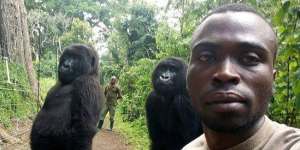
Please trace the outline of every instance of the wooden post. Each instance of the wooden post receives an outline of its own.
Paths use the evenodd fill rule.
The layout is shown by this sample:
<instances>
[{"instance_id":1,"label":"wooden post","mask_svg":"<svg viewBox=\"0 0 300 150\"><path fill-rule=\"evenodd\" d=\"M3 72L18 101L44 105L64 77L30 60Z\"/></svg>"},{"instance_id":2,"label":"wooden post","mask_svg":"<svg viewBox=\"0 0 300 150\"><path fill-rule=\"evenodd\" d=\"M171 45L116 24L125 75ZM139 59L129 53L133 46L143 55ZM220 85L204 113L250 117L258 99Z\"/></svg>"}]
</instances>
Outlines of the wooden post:
<instances>
[{"instance_id":1,"label":"wooden post","mask_svg":"<svg viewBox=\"0 0 300 150\"><path fill-rule=\"evenodd\" d=\"M7 80L8 83L11 83L10 78L9 68L8 63L8 59L9 58L5 57L4 58L6 64L6 68Z\"/></svg>"},{"instance_id":2,"label":"wooden post","mask_svg":"<svg viewBox=\"0 0 300 150\"><path fill-rule=\"evenodd\" d=\"M59 53L62 53L61 42L59 37L58 39L59 49L57 49L56 54L56 69L57 70L58 70L59 60ZM56 71L56 76L57 78L58 76L57 72L58 74L58 72Z\"/></svg>"},{"instance_id":3,"label":"wooden post","mask_svg":"<svg viewBox=\"0 0 300 150\"><path fill-rule=\"evenodd\" d=\"M58 48L56 50L56 69L57 71L58 61L58 54L60 47L60 39L58 39Z\"/></svg>"}]
</instances>

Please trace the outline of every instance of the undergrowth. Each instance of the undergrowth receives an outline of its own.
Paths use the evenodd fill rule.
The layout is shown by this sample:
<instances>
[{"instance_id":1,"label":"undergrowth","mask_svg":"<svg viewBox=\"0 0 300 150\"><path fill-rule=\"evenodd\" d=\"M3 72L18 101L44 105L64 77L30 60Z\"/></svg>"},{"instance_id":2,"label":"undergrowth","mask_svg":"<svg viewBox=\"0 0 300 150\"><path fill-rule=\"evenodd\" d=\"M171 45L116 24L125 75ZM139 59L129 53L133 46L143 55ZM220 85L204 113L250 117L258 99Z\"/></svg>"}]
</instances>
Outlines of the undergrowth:
<instances>
[{"instance_id":1,"label":"undergrowth","mask_svg":"<svg viewBox=\"0 0 300 150\"><path fill-rule=\"evenodd\" d=\"M145 118L142 118L142 117L131 122L124 121L123 122L122 117L118 111L115 118L116 122L116 129L120 131L123 136L127 138L130 144L133 145L134 149L135 150L148 150L149 148L149 143L148 132L147 127L145 122Z\"/></svg>"}]
</instances>

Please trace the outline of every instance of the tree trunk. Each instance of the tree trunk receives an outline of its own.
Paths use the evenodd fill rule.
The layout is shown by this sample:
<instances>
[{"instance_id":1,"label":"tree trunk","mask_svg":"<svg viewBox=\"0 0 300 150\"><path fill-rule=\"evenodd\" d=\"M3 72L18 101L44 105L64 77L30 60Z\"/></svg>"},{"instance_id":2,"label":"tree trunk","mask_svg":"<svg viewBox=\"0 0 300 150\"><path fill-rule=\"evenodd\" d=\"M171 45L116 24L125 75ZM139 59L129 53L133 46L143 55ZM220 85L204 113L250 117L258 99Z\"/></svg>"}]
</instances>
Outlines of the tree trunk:
<instances>
[{"instance_id":1,"label":"tree trunk","mask_svg":"<svg viewBox=\"0 0 300 150\"><path fill-rule=\"evenodd\" d=\"M32 61L30 40L28 30L26 9L24 4L24 0L0 0L0 53L2 57L6 57L12 62L21 64L25 64L25 66L29 82L30 82L31 88L36 100L40 101L37 96L38 94L38 89L36 77Z\"/></svg>"}]
</instances>

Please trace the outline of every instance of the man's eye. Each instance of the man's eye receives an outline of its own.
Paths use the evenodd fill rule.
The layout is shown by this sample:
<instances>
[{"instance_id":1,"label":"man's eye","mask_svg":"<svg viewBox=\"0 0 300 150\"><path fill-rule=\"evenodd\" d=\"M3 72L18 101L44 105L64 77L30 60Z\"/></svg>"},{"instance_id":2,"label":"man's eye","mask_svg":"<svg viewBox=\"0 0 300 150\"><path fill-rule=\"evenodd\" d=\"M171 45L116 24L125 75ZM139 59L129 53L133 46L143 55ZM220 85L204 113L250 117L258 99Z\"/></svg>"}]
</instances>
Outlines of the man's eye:
<instances>
[{"instance_id":1,"label":"man's eye","mask_svg":"<svg viewBox=\"0 0 300 150\"><path fill-rule=\"evenodd\" d=\"M211 54L202 54L199 56L199 60L202 62L208 62L209 63L215 60L215 57Z\"/></svg>"},{"instance_id":2,"label":"man's eye","mask_svg":"<svg viewBox=\"0 0 300 150\"><path fill-rule=\"evenodd\" d=\"M261 61L259 56L255 54L250 54L243 56L241 60L243 64L250 66L254 66L259 64Z\"/></svg>"}]
</instances>

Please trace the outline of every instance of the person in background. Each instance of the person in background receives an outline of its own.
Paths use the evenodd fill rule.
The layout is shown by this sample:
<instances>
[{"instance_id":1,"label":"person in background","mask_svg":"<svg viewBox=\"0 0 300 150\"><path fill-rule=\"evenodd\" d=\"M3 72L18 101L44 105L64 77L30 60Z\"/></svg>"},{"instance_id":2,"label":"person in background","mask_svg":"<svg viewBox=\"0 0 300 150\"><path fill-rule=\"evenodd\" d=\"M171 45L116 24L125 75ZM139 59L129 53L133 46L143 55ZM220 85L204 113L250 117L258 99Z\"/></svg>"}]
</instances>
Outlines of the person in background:
<instances>
[{"instance_id":1,"label":"person in background","mask_svg":"<svg viewBox=\"0 0 300 150\"><path fill-rule=\"evenodd\" d=\"M109 111L110 121L110 131L112 131L114 124L114 120L115 112L117 104L117 100L122 98L121 91L118 85L117 84L117 78L114 76L112 76L110 81L109 84L105 87L104 94L106 98L106 103L104 108L100 115L100 120L98 124L98 128L101 129L106 115Z\"/></svg>"}]
</instances>

